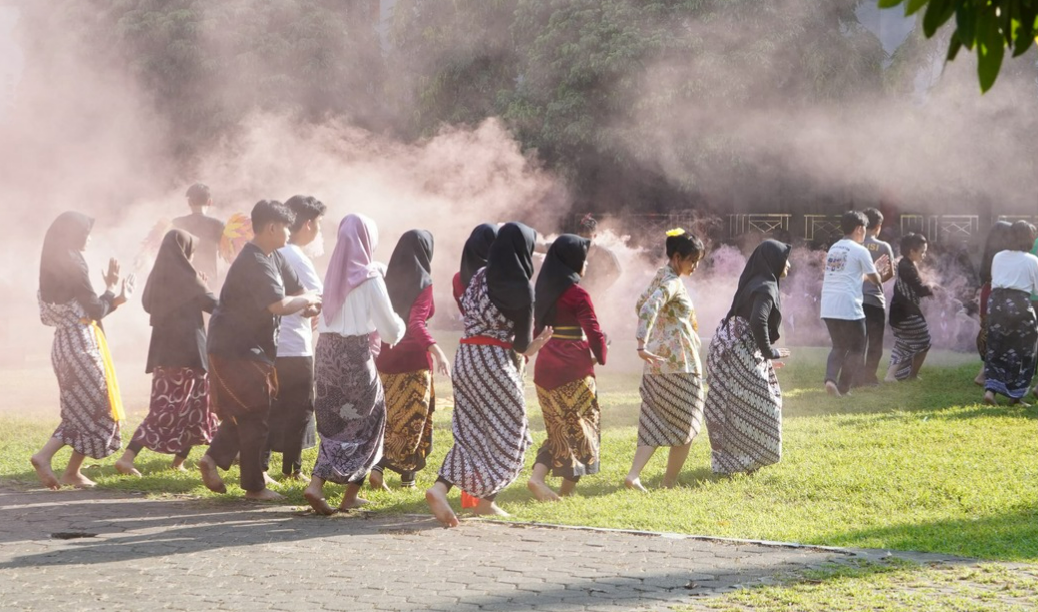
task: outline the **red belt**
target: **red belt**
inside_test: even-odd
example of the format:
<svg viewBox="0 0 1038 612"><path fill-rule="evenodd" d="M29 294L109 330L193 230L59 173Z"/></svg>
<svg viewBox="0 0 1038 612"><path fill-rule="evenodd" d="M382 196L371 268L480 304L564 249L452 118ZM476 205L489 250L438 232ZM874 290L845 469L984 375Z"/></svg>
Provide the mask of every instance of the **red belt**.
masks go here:
<svg viewBox="0 0 1038 612"><path fill-rule="evenodd" d="M473 336L460 339L460 344L495 346L502 348L511 350L513 346L511 342L501 340L487 336Z"/></svg>

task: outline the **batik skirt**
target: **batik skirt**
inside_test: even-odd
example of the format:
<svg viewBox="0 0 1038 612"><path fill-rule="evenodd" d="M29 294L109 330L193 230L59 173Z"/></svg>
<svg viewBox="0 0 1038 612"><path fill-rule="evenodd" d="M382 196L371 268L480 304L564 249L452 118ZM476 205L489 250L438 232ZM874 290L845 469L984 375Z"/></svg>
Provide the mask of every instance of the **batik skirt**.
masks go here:
<svg viewBox="0 0 1038 612"><path fill-rule="evenodd" d="M705 403L705 419L711 447L711 465L714 473L727 474L752 471L781 461L782 396L772 361L764 357L757 345L747 321L740 317L732 317L719 326L710 345L707 362L709 389Z"/></svg>
<svg viewBox="0 0 1038 612"><path fill-rule="evenodd" d="M340 484L359 484L375 464L381 459L386 422L386 404L382 385L377 374L367 335L343 336L332 333L322 333L319 337L315 353L315 411L318 431L321 437L317 460L313 473L314 477Z"/></svg>
<svg viewBox="0 0 1038 612"><path fill-rule="evenodd" d="M997 288L992 290L988 305L987 324L987 350L985 362L985 389L1015 399L1021 399L1028 393L1035 370L1036 348L1038 341L1038 330L1035 311L1025 291Z"/></svg>
<svg viewBox="0 0 1038 612"><path fill-rule="evenodd" d="M639 390L642 400L639 419L637 446L663 447L680 446L690 443L699 433L702 425L705 395L700 375L692 373L651 374L647 372L642 377Z"/></svg>
<svg viewBox="0 0 1038 612"><path fill-rule="evenodd" d="M432 448L433 426L432 422L435 403L432 371L426 370L397 374L379 374L385 391L387 414L387 421L382 466L400 473L413 473L425 467L427 458Z"/></svg>
<svg viewBox="0 0 1038 612"><path fill-rule="evenodd" d="M895 341L891 354L890 363L895 366L894 375L897 380L906 380L911 374L913 360L916 356L929 350L931 346L931 340L926 319L922 315L914 314L903 318L896 323L892 321L890 325Z"/></svg>
<svg viewBox="0 0 1038 612"><path fill-rule="evenodd" d="M41 317L44 324L56 327L51 354L52 365L59 385L61 422L52 435L79 453L97 459L110 455L121 447L120 428L122 405L118 387L103 331L96 323L83 318L83 309L75 300L61 304L46 303L41 298L39 302Z"/></svg>
<svg viewBox="0 0 1038 612"><path fill-rule="evenodd" d="M170 454L179 454L197 445L210 444L220 422L210 409L209 380L206 370L186 367L155 367L153 374L149 412L134 434L132 441L156 452Z"/></svg>
<svg viewBox="0 0 1038 612"><path fill-rule="evenodd" d="M491 345L461 344L456 355L452 380L455 400L452 422L454 445L448 452L438 474L473 497L490 498L506 487L518 477L524 465L525 452L532 443L526 413L521 358L511 349Z"/></svg>
<svg viewBox="0 0 1038 612"><path fill-rule="evenodd" d="M547 437L538 452L537 462L550 467L552 475L576 482L581 476L597 474L599 470L600 432L600 409L597 397L596 379L591 375L550 390L537 387L537 395L542 411Z"/></svg>

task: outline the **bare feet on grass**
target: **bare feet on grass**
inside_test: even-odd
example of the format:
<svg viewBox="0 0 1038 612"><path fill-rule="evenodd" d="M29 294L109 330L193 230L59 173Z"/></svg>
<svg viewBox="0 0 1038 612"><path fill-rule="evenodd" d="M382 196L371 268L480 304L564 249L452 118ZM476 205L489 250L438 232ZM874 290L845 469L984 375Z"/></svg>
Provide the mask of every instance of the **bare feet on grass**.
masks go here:
<svg viewBox="0 0 1038 612"><path fill-rule="evenodd" d="M574 493L577 485L577 481L573 481L563 478L560 486L559 495L561 497L568 497Z"/></svg>
<svg viewBox="0 0 1038 612"><path fill-rule="evenodd" d="M218 469L214 461L209 456L205 455L199 460L198 465L202 480L204 485L210 490L217 493L226 493L226 487L222 479L219 474Z"/></svg>
<svg viewBox="0 0 1038 612"><path fill-rule="evenodd" d="M826 381L825 385L825 389L828 394L833 397L841 397L841 394L835 382L831 381Z"/></svg>
<svg viewBox="0 0 1038 612"><path fill-rule="evenodd" d="M385 483L383 473L377 470L373 470L369 473L368 478L370 487L375 490L381 490L388 491L390 490L389 486Z"/></svg>
<svg viewBox="0 0 1038 612"><path fill-rule="evenodd" d="M175 456L172 462L171 467L172 471L186 472L188 471L184 464L187 459L183 457Z"/></svg>
<svg viewBox="0 0 1038 612"><path fill-rule="evenodd" d="M116 471L123 475L138 477L143 476L135 467L133 461L127 461L123 459L119 459L115 464Z"/></svg>
<svg viewBox="0 0 1038 612"><path fill-rule="evenodd" d="M672 481L666 478L665 477L661 483L661 487L665 489L671 489L676 488L679 484L678 480L676 479Z"/></svg>
<svg viewBox="0 0 1038 612"><path fill-rule="evenodd" d="M335 509L330 506L324 497L322 489L310 484L304 491L304 497L309 504L317 514L328 516L335 514Z"/></svg>
<svg viewBox="0 0 1038 612"><path fill-rule="evenodd" d="M360 508L370 503L369 500L356 496L348 496L348 495L343 498L338 507L339 511L348 511L354 509Z"/></svg>
<svg viewBox="0 0 1038 612"><path fill-rule="evenodd" d="M47 489L53 490L57 490L61 487L58 479L53 472L49 460L44 460L36 455L32 455L31 463L35 470L40 481Z"/></svg>
<svg viewBox="0 0 1038 612"><path fill-rule="evenodd" d="M279 483L271 477L265 472L263 472L263 477L265 486L269 488L269 487L278 486Z"/></svg>
<svg viewBox="0 0 1038 612"><path fill-rule="evenodd" d="M624 484L626 488L642 492L647 492L647 490L640 481L640 478L633 478L629 477L625 479Z"/></svg>
<svg viewBox="0 0 1038 612"><path fill-rule="evenodd" d="M474 514L484 516L494 516L509 517L511 515L498 506L492 501L481 498L478 504L472 511Z"/></svg>
<svg viewBox="0 0 1038 612"><path fill-rule="evenodd" d="M560 496L553 491L544 481L528 480L527 486L537 500L543 502L556 502L561 500Z"/></svg>
<svg viewBox="0 0 1038 612"><path fill-rule="evenodd" d="M87 489L95 487L96 483L85 476L80 472L76 472L70 473L66 472L62 476L59 481L62 485L69 486L79 489Z"/></svg>
<svg viewBox="0 0 1038 612"><path fill-rule="evenodd" d="M247 491L244 496L247 499L255 501L263 501L267 502L272 501L280 501L285 499L284 496L267 488L265 488L259 491Z"/></svg>
<svg viewBox="0 0 1038 612"><path fill-rule="evenodd" d="M448 501L446 496L446 492L439 485L435 485L426 491L425 497L431 511L436 519L446 528L451 528L459 526L459 522Z"/></svg>
<svg viewBox="0 0 1038 612"><path fill-rule="evenodd" d="M990 391L986 391L983 397L983 403L990 406L994 406L997 404L994 392Z"/></svg>

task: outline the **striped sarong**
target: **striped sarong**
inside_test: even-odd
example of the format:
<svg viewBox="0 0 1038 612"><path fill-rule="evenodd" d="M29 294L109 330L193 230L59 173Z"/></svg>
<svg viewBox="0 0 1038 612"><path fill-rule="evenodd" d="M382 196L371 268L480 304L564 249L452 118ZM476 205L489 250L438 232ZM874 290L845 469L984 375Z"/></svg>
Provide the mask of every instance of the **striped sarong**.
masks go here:
<svg viewBox="0 0 1038 612"><path fill-rule="evenodd" d="M931 339L925 319L920 315L909 315L896 323L892 321L890 325L895 341L892 349L890 363L896 367L894 373L896 380L906 380L910 375L914 357L929 350L931 346Z"/></svg>
<svg viewBox="0 0 1038 612"><path fill-rule="evenodd" d="M638 434L638 446L665 447L689 444L699 433L702 425L705 395L700 376L692 373L671 373L655 375L644 373L639 390L642 400L639 419Z"/></svg>

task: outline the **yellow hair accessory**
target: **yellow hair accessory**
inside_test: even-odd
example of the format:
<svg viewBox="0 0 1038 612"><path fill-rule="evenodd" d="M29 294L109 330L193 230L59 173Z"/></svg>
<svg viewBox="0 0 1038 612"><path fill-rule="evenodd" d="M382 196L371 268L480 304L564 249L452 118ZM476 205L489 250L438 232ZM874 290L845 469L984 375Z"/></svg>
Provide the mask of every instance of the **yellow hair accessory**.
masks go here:
<svg viewBox="0 0 1038 612"><path fill-rule="evenodd" d="M669 237L684 235L687 231L682 228L673 228L675 229L668 230L665 234Z"/></svg>

